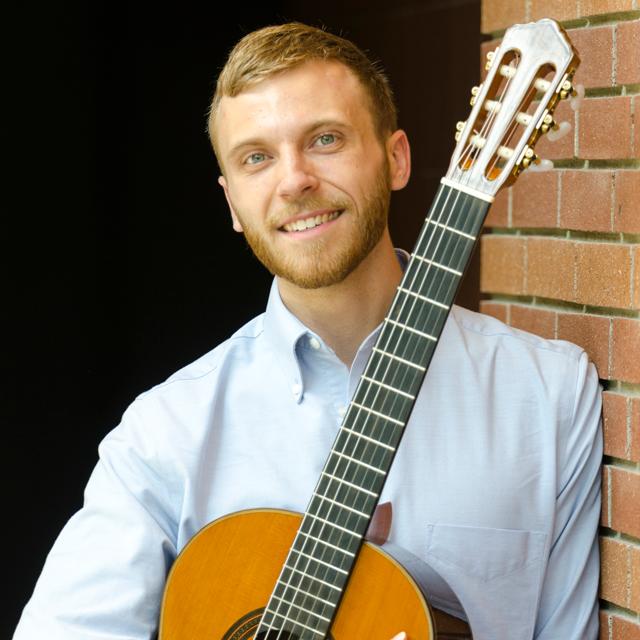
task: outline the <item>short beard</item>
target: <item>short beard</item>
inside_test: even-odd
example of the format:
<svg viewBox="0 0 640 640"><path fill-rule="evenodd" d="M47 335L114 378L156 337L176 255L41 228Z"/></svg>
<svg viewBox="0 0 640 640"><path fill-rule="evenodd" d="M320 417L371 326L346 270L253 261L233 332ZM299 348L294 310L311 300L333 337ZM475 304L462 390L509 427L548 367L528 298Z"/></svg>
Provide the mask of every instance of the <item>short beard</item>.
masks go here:
<svg viewBox="0 0 640 640"><path fill-rule="evenodd" d="M298 256L276 254L259 232L244 224L243 216L239 215L247 242L260 262L274 275L284 279L298 287L306 289L314 289L331 286L341 282L356 269L380 241L387 227L391 189L387 162L376 181L373 192L365 201L364 207L352 230L352 243L338 254L332 254L323 238L309 245L307 252L302 259ZM346 203L311 198L295 204L291 211L281 212L278 219L285 219L303 210L328 209L333 211L347 209Z"/></svg>

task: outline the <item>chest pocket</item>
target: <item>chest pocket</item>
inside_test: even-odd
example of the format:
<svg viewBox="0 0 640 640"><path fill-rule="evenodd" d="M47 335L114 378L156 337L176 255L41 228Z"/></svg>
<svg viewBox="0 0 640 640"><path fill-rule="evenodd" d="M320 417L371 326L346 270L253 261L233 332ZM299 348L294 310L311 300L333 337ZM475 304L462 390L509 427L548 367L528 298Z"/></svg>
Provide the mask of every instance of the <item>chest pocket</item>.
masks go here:
<svg viewBox="0 0 640 640"><path fill-rule="evenodd" d="M533 637L537 607L545 561L546 534L541 532L435 524L428 525L425 561L442 576L456 595L465 611L475 640L529 640Z"/></svg>

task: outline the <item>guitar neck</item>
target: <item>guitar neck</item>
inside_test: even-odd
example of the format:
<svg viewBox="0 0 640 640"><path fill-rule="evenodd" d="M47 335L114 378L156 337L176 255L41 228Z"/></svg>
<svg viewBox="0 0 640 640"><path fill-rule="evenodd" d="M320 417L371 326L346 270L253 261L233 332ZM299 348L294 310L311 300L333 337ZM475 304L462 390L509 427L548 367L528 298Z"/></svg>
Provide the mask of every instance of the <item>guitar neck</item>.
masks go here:
<svg viewBox="0 0 640 640"><path fill-rule="evenodd" d="M305 638L326 637L360 547L362 543L418 393L488 210L491 199L480 198L443 183L439 188L401 282L334 443L272 596L263 614L261 629L280 628Z"/></svg>

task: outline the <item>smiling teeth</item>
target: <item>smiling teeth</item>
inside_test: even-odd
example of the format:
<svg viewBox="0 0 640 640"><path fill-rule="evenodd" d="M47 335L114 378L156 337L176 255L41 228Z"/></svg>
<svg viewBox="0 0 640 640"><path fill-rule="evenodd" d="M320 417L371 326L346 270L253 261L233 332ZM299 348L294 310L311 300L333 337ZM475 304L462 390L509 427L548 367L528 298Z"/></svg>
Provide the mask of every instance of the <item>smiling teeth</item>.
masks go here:
<svg viewBox="0 0 640 640"><path fill-rule="evenodd" d="M284 230L288 232L297 231L302 231L313 228L319 225L335 219L340 215L340 211L336 211L329 214L325 214L296 221L287 224L283 226Z"/></svg>

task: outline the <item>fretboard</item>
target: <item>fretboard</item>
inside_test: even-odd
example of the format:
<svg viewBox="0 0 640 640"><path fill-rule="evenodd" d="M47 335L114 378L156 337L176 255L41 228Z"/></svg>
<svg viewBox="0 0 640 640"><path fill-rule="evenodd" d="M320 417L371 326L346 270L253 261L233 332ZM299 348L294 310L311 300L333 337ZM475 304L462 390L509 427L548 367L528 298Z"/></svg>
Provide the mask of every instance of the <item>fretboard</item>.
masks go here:
<svg viewBox="0 0 640 640"><path fill-rule="evenodd" d="M431 207L394 299L340 428L271 598L264 612L257 636L262 638L293 637L312 640L326 637L371 519L399 444L488 209L489 202L442 184ZM278 635L277 630L286 630L292 635Z"/></svg>

